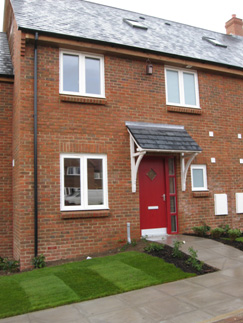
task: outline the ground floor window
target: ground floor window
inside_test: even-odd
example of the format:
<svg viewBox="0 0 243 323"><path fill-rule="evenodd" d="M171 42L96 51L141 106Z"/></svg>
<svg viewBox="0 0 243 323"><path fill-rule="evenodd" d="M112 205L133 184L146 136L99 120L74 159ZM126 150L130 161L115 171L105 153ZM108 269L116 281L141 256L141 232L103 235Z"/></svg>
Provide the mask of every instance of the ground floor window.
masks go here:
<svg viewBox="0 0 243 323"><path fill-rule="evenodd" d="M207 178L206 165L191 165L191 177L192 187L192 191L203 191L207 190Z"/></svg>
<svg viewBox="0 0 243 323"><path fill-rule="evenodd" d="M107 155L69 154L61 154L60 163L61 161L61 210L65 211L74 210L108 209L107 172Z"/></svg>

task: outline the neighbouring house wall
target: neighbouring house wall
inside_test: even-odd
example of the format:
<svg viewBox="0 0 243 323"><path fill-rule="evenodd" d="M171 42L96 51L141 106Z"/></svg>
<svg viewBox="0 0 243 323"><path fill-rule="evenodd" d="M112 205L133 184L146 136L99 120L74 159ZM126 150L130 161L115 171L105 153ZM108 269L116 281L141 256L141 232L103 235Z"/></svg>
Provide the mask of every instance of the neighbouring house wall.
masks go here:
<svg viewBox="0 0 243 323"><path fill-rule="evenodd" d="M12 82L5 82L0 80L0 150L0 180L1 184L0 189L0 256L12 258L13 254L13 232L12 228L13 226L12 217L12 106L13 90L13 86Z"/></svg>
<svg viewBox="0 0 243 323"><path fill-rule="evenodd" d="M31 75L31 83L30 88L26 87L25 80L28 76L28 63L26 66L22 63L25 53L25 34L18 30L15 18L11 6L8 6L6 31L9 39L9 45L15 76L13 90L13 116L12 139L12 157L14 161L13 174L13 187L12 191L13 205L13 254L14 258L20 260L22 269L30 266L30 260L34 255L34 239L33 190L33 143L29 144L29 141L33 142L33 125L30 132L26 125L26 121L33 122L33 76ZM26 92L30 93L30 100L25 99ZM28 142L24 142L30 135ZM28 264L26 267L26 258Z"/></svg>

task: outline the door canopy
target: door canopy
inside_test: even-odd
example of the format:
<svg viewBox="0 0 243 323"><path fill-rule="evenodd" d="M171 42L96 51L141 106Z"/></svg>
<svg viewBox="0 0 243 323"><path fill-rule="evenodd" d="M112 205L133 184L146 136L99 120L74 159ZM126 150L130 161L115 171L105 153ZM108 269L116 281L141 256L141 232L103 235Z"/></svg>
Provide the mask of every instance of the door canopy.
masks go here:
<svg viewBox="0 0 243 323"><path fill-rule="evenodd" d="M191 163L198 153L199 153L203 150L198 145L181 125L175 125L159 124L136 122L124 122L130 135L130 146L131 168L132 188L132 192L136 192L136 182L139 165L144 155L148 152L175 153L179 153L181 157L181 177L182 191L186 191L186 178L189 167Z"/></svg>

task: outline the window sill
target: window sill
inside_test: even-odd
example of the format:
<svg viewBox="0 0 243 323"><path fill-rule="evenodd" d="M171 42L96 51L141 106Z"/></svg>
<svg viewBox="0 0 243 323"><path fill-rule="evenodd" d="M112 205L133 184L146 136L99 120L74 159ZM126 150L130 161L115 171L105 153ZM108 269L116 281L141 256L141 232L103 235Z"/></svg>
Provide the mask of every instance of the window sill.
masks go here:
<svg viewBox="0 0 243 323"><path fill-rule="evenodd" d="M60 95L60 101L65 102L81 103L88 104L105 105L107 103L107 99L106 98L102 98L86 97L78 96L64 95Z"/></svg>
<svg viewBox="0 0 243 323"><path fill-rule="evenodd" d="M196 198L206 198L211 196L209 195L211 195L209 191L194 191L193 193L193 197Z"/></svg>
<svg viewBox="0 0 243 323"><path fill-rule="evenodd" d="M192 114L201 115L202 113L202 112L201 108L193 108L177 106L167 106L167 111L170 112L174 112L183 113Z"/></svg>
<svg viewBox="0 0 243 323"><path fill-rule="evenodd" d="M68 219L85 218L95 218L108 217L111 215L111 211L109 210L93 210L89 211L85 210L87 211L71 211L66 212L62 211L61 214L61 219Z"/></svg>

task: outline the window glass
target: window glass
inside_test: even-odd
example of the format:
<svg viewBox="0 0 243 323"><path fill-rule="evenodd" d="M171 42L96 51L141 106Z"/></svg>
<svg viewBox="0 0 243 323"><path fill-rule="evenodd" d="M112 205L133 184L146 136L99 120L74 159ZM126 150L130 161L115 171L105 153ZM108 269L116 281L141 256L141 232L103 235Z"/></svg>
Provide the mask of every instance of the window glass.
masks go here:
<svg viewBox="0 0 243 323"><path fill-rule="evenodd" d="M86 93L95 94L99 94L101 93L100 74L100 59L88 58L86 56L85 61L85 75L86 89Z"/></svg>
<svg viewBox="0 0 243 323"><path fill-rule="evenodd" d="M196 105L196 101L195 86L195 79L194 74L187 73L183 73L184 89L185 100L185 104L192 105Z"/></svg>
<svg viewBox="0 0 243 323"><path fill-rule="evenodd" d="M175 193L175 178L174 177L170 177L169 180L169 184L170 192L171 194Z"/></svg>
<svg viewBox="0 0 243 323"><path fill-rule="evenodd" d="M71 55L65 54L63 56L63 91L75 92L79 92L79 56L75 55Z"/></svg>
<svg viewBox="0 0 243 323"><path fill-rule="evenodd" d="M170 196L170 211L171 213L175 213L176 211L176 203L175 196Z"/></svg>
<svg viewBox="0 0 243 323"><path fill-rule="evenodd" d="M195 188L204 187L203 170L204 169L193 169L193 187Z"/></svg>
<svg viewBox="0 0 243 323"><path fill-rule="evenodd" d="M103 193L103 169L102 165L103 163L102 159L88 159L87 161L88 177L88 205L102 205L104 204Z"/></svg>
<svg viewBox="0 0 243 323"><path fill-rule="evenodd" d="M177 231L176 220L176 215L172 215L171 218L171 230L172 232L176 232Z"/></svg>
<svg viewBox="0 0 243 323"><path fill-rule="evenodd" d="M74 205L81 205L80 186L80 159L70 158L65 158L64 161L64 200L65 206Z"/></svg>
<svg viewBox="0 0 243 323"><path fill-rule="evenodd" d="M168 70L166 71L167 75L167 88L168 102L173 103L180 103L179 84L178 72L176 71Z"/></svg>
<svg viewBox="0 0 243 323"><path fill-rule="evenodd" d="M175 159L171 158L168 160L169 170L169 175L174 175L174 160Z"/></svg>

